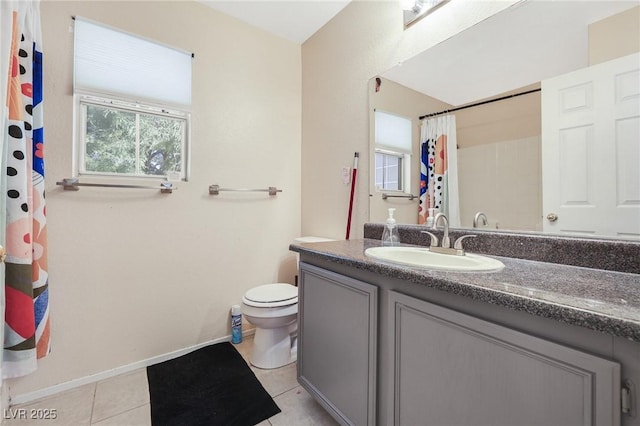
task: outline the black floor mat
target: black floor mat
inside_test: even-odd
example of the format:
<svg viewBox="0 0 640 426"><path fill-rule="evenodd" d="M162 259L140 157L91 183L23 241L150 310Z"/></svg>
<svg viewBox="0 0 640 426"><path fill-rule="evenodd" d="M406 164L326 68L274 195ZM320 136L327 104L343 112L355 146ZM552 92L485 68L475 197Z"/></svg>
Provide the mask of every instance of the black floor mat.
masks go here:
<svg viewBox="0 0 640 426"><path fill-rule="evenodd" d="M151 407L151 417L153 426L168 425L194 426L201 425L228 425L247 426L257 424L281 411L263 387L237 350L229 342L225 342L205 347L175 359L147 367Z"/></svg>

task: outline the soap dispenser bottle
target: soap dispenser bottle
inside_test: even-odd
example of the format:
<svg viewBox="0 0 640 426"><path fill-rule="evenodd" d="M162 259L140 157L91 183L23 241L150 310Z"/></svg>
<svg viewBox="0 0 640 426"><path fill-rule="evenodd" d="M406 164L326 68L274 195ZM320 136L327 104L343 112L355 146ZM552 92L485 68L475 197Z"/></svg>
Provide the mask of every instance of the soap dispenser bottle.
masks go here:
<svg viewBox="0 0 640 426"><path fill-rule="evenodd" d="M428 228L433 228L434 222L435 212L435 208L429 208L428 211L428 216L426 220L425 225Z"/></svg>
<svg viewBox="0 0 640 426"><path fill-rule="evenodd" d="M389 208L388 211L389 216L386 221L386 225L384 228L382 238L382 246L400 246L400 239L398 231L396 224L396 220L392 217L396 208Z"/></svg>

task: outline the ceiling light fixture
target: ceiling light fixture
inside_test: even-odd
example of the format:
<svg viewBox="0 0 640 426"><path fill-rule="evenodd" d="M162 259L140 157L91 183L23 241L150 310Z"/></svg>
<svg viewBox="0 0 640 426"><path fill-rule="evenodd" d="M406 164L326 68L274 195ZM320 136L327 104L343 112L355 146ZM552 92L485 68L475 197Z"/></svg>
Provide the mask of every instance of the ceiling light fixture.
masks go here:
<svg viewBox="0 0 640 426"><path fill-rule="evenodd" d="M400 0L400 3L403 10L405 28L408 27L449 1L450 0Z"/></svg>
<svg viewBox="0 0 640 426"><path fill-rule="evenodd" d="M423 7L424 4L423 0L401 0L401 6L403 10L407 11L411 11L414 13L419 13Z"/></svg>

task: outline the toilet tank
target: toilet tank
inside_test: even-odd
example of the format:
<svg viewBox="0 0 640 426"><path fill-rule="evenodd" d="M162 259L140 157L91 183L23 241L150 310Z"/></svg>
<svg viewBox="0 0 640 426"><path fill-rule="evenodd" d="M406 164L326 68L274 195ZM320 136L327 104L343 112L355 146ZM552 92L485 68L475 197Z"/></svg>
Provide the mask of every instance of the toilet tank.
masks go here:
<svg viewBox="0 0 640 426"><path fill-rule="evenodd" d="M300 244L301 243L313 243L318 242L335 241L334 239L324 238L326 237L308 236L302 236L304 237L299 237L294 239L294 243Z"/></svg>
<svg viewBox="0 0 640 426"><path fill-rule="evenodd" d="M336 241L335 239L325 238L326 237L310 236L299 237L294 239L294 243L297 244L310 243L323 242L332 241ZM296 253L296 265L299 270L299 255L300 254ZM297 288L298 284L298 274L296 274L294 278L295 281L294 284Z"/></svg>

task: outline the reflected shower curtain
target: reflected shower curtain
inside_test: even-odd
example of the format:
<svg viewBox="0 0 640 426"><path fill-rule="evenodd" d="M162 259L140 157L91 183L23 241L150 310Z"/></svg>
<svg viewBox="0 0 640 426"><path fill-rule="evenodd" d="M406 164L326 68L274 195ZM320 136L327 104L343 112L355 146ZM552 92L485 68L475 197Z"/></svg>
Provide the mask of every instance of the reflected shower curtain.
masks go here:
<svg viewBox="0 0 640 426"><path fill-rule="evenodd" d="M2 24L0 36L2 52L3 98L2 121L3 129L2 194L6 217L5 235L7 255L5 263L4 310L5 319L2 370L2 378L23 376L32 372L37 368L37 359L45 356L50 351L46 227L44 189L42 77L42 47L40 25L39 2L2 0Z"/></svg>
<svg viewBox="0 0 640 426"><path fill-rule="evenodd" d="M460 226L458 192L456 124L454 115L446 115L427 119L423 119L421 126L421 168L419 213L418 224L426 224L430 210L434 215L440 212L446 214L451 227Z"/></svg>

